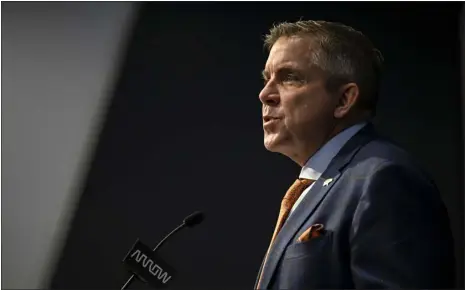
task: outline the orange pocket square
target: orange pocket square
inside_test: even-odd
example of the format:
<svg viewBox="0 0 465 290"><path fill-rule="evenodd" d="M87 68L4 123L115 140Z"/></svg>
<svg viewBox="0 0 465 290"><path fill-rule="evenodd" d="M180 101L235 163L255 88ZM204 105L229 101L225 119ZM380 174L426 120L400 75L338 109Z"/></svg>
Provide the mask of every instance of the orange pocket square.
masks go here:
<svg viewBox="0 0 465 290"><path fill-rule="evenodd" d="M322 235L324 231L324 226L321 224L315 224L310 227L304 232L303 232L297 240L299 242L305 242Z"/></svg>

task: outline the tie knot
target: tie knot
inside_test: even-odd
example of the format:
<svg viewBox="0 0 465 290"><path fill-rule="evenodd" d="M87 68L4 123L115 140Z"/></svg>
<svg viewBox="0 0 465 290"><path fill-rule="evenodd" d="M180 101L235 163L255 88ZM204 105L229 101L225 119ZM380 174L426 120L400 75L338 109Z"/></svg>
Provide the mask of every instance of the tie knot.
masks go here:
<svg viewBox="0 0 465 290"><path fill-rule="evenodd" d="M288 206L294 203L308 186L310 186L314 181L314 180L299 178L294 183L289 189L283 199L283 203L287 205Z"/></svg>
<svg viewBox="0 0 465 290"><path fill-rule="evenodd" d="M300 178L296 180L300 181L302 187L303 186L307 187L312 184L315 180L308 179L302 178Z"/></svg>

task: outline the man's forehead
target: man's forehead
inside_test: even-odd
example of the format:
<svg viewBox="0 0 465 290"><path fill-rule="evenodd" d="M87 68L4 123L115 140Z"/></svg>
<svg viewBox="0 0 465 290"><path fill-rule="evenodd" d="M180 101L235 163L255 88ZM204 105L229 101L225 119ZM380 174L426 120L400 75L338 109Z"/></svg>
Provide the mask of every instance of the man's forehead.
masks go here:
<svg viewBox="0 0 465 290"><path fill-rule="evenodd" d="M294 37L290 38L280 38L273 46L270 51L265 67L265 72L275 71L281 68L293 68L295 69L302 68L307 65L310 59L312 52L310 46L310 42L306 39L298 37Z"/></svg>

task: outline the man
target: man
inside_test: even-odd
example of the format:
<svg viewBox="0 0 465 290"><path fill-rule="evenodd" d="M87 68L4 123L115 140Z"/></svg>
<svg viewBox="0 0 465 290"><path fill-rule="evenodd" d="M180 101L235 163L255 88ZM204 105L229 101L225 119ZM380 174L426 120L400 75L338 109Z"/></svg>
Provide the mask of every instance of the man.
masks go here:
<svg viewBox="0 0 465 290"><path fill-rule="evenodd" d="M265 85L259 96L263 106L264 145L269 151L281 153L302 166L299 178L288 191L283 200L275 231L259 272L255 289L387 288L451 288L454 284L454 262L453 243L447 213L436 186L414 163L409 155L401 149L376 135L369 120L374 116L382 61L382 56L362 33L341 24L319 21L301 21L294 23L283 23L272 28L265 42L270 52L263 74Z"/></svg>

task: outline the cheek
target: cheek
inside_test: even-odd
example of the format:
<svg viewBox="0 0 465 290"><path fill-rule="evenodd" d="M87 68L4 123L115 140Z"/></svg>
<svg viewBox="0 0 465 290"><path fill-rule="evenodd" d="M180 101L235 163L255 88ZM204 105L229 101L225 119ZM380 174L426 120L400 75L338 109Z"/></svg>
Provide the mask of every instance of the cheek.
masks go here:
<svg viewBox="0 0 465 290"><path fill-rule="evenodd" d="M311 118L315 113L317 107L318 107L316 103L311 96L305 95L298 95L288 99L283 103L283 105L285 112L286 117L290 123L299 123L303 121L308 118Z"/></svg>
<svg viewBox="0 0 465 290"><path fill-rule="evenodd" d="M294 98L289 98L286 102L282 103L285 110L285 114L288 119L286 123L290 126L292 126L328 118L332 116L332 109L330 101L330 96L322 92L316 91L317 92L308 93L294 96Z"/></svg>

